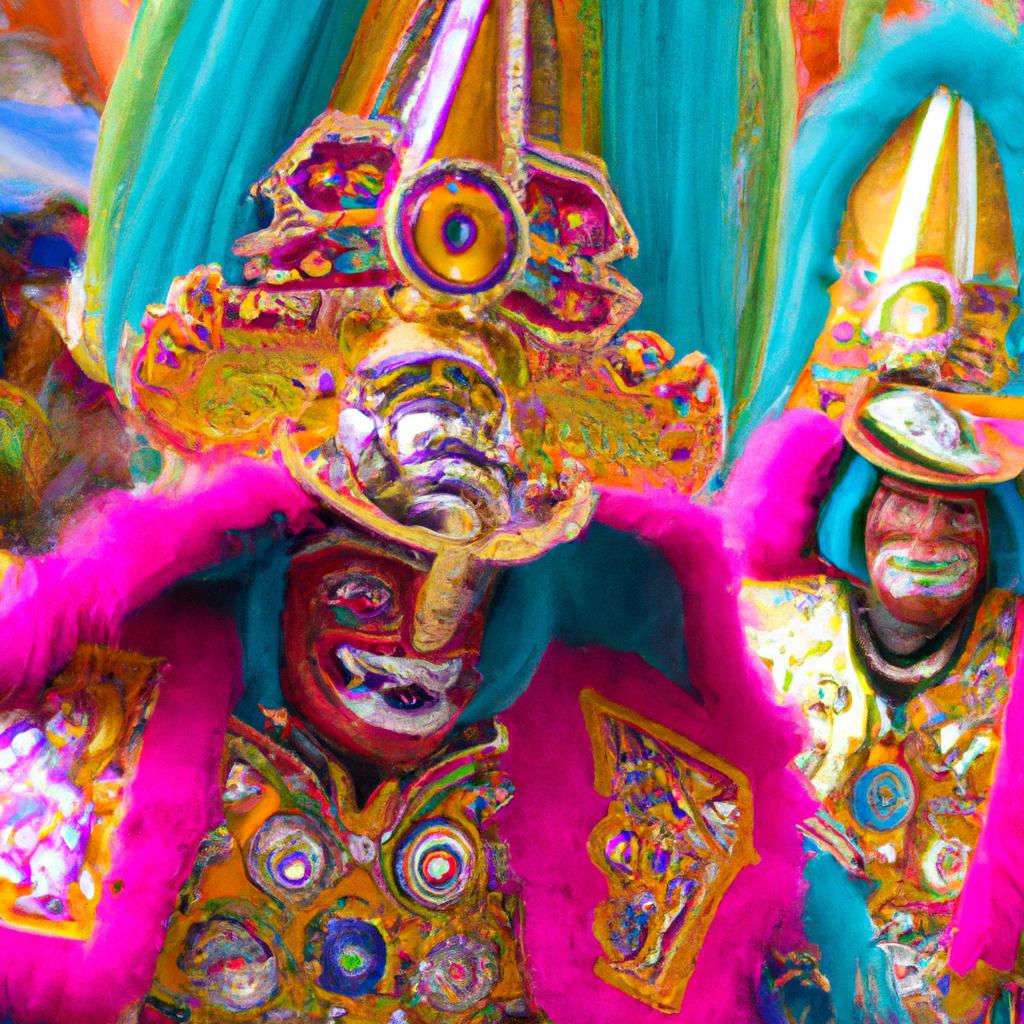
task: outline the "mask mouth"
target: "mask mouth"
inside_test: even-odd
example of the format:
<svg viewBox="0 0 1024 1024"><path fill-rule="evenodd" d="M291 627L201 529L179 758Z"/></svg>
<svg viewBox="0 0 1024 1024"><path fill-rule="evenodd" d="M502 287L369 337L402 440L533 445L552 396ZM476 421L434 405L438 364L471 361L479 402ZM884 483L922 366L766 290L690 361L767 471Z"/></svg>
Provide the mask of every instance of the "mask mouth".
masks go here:
<svg viewBox="0 0 1024 1024"><path fill-rule="evenodd" d="M345 706L369 724L408 736L425 736L447 726L460 712L462 703L455 698L472 676L461 657L438 663L421 659L375 654L344 644L336 649L330 675Z"/></svg>
<svg viewBox="0 0 1024 1024"><path fill-rule="evenodd" d="M964 545L944 545L922 552L920 546L907 546L891 545L883 548L876 556L873 575L884 582L890 593L897 597L915 596L945 598L958 598L968 593L976 583L977 556Z"/></svg>

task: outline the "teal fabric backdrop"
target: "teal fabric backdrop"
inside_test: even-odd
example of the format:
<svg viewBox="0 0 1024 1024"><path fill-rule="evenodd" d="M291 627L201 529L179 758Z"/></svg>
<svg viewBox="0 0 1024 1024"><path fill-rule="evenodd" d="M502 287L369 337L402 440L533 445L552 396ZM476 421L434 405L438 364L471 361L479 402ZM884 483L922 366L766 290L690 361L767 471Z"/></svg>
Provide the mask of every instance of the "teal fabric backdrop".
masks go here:
<svg viewBox="0 0 1024 1024"><path fill-rule="evenodd" d="M726 395L731 389L739 321L736 275L740 252L738 213L733 200L732 166L739 105L741 0L694 2L655 0L603 0L604 55L603 76L603 146L610 176L640 241L639 259L621 264L620 268L643 293L644 303L631 326L659 331L681 355L695 349L704 352L721 372Z"/></svg>
<svg viewBox="0 0 1024 1024"><path fill-rule="evenodd" d="M130 172L114 193L116 236L101 303L107 364L112 373L123 322L138 323L147 304L162 301L173 278L204 262L222 262L229 276L237 278L241 267L230 251L234 239L258 226L248 190L283 150L326 106L366 5L364 0L313 0L284 4L277 0L175 0L170 6L186 10L173 46L166 56L152 111L133 140L135 152L127 155Z"/></svg>

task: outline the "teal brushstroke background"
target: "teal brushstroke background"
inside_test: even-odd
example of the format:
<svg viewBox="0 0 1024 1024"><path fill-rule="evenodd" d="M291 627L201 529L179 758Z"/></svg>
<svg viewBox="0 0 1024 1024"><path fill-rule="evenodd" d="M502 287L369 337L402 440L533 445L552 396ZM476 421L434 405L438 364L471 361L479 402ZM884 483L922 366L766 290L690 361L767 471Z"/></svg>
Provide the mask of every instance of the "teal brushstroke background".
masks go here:
<svg viewBox="0 0 1024 1024"><path fill-rule="evenodd" d="M248 190L292 141L327 105L367 0L304 0L284 5L278 0L176 0L164 6L187 10L160 76L153 108L143 130L132 138L131 177L115 189L116 252L98 304L104 316L104 346L108 368L112 374L123 323L138 324L147 304L162 301L173 278L204 262L222 262L229 277L240 279L240 262L230 254L233 241L258 226L255 204L248 199Z"/></svg>
<svg viewBox="0 0 1024 1024"><path fill-rule="evenodd" d="M818 850L808 839L804 847L809 855L804 872L807 888L803 917L808 941L821 950L821 969L829 980L836 1024L860 1024L866 1019L858 997L858 986L874 996L870 1003L873 1019L894 1024L909 1024L909 1017L894 989L886 953L876 942L876 930L867 909L867 902L874 884L854 877L829 854ZM820 1018L807 1024L829 1024Z"/></svg>
<svg viewBox="0 0 1024 1024"><path fill-rule="evenodd" d="M726 395L731 392L739 319L735 274L740 252L740 224L732 187L733 148L739 107L739 35L744 5L737 0L710 3L655 0L603 0L603 149L612 180L641 244L638 260L621 263L620 268L641 291L645 300L631 327L659 331L681 354L701 349L719 370Z"/></svg>
<svg viewBox="0 0 1024 1024"><path fill-rule="evenodd" d="M756 394L739 419L731 453L737 454L759 421L781 410L828 316L828 289L837 276L833 257L849 190L901 121L941 83L966 97L992 129L1004 166L1019 258L1024 219L1024 91L1006 85L1024 80L1024 42L990 11L976 3L938 3L932 13L918 21L895 20L885 27L877 17L868 26L855 65L813 100L802 123L792 156L774 311L766 343L764 369ZM1010 343L1020 350L1019 319ZM1020 379L1012 382L1010 390L1022 391Z"/></svg>

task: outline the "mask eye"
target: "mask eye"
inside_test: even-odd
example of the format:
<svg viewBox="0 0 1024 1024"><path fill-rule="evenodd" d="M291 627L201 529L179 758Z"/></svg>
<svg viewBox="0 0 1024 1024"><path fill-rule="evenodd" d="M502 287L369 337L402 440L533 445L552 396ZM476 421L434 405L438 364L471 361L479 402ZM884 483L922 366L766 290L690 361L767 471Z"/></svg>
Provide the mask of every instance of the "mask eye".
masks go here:
<svg viewBox="0 0 1024 1024"><path fill-rule="evenodd" d="M527 258L527 232L524 211L504 181L487 167L456 161L438 161L402 182L392 196L392 225L388 233L389 252L406 280L423 294L449 302L453 295L472 305L484 305L505 293L521 275Z"/></svg>
<svg viewBox="0 0 1024 1024"><path fill-rule="evenodd" d="M415 828L403 841L397 852L395 863L396 880L401 890L418 903L430 909L443 909L454 903L466 889L472 879L476 862L476 854L474 844L466 833L452 822L440 818L427 820Z"/></svg>
<svg viewBox="0 0 1024 1024"><path fill-rule="evenodd" d="M393 615L395 603L393 590L386 582L374 575L364 572L347 572L325 580L326 602L333 609L339 625L357 627L366 623L387 620Z"/></svg>
<svg viewBox="0 0 1024 1024"><path fill-rule="evenodd" d="M950 503L950 512L953 531L960 533L971 533L979 529L981 524L977 508L972 505Z"/></svg>

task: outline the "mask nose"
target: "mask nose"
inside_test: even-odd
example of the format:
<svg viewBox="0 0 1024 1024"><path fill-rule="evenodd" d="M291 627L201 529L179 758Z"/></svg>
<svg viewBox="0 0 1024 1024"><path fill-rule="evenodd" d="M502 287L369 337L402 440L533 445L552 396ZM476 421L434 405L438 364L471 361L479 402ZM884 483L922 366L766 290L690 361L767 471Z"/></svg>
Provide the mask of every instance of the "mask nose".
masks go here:
<svg viewBox="0 0 1024 1024"><path fill-rule="evenodd" d="M942 507L935 501L929 501L915 532L915 542L930 543L941 538L943 531L945 518Z"/></svg>

